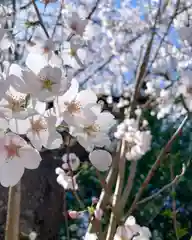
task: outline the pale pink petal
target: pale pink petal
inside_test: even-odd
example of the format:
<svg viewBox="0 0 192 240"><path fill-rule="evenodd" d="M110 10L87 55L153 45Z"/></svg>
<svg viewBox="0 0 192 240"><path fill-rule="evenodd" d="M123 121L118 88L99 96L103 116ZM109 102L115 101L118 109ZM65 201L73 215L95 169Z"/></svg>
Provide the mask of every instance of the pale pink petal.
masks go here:
<svg viewBox="0 0 192 240"><path fill-rule="evenodd" d="M95 150L89 154L89 159L93 165L94 166L100 171L107 171L111 165L112 161L112 157L110 153L104 150Z"/></svg>
<svg viewBox="0 0 192 240"><path fill-rule="evenodd" d="M40 151L42 147L42 142L38 134L32 131L29 131L27 134L27 136L31 143L36 149Z"/></svg>
<svg viewBox="0 0 192 240"><path fill-rule="evenodd" d="M41 55L35 53L32 53L28 54L28 55L26 59L26 66L36 74L38 74L42 68L46 66L47 64L48 66L48 63L45 57Z"/></svg>
<svg viewBox="0 0 192 240"><path fill-rule="evenodd" d="M56 149L60 147L63 142L62 137L59 133L55 131L49 134L48 138L46 139L47 138L43 135L45 135L45 131L41 131L40 134L42 141L42 143L45 148L52 149Z"/></svg>
<svg viewBox="0 0 192 240"><path fill-rule="evenodd" d="M23 166L28 169L34 169L38 168L41 160L42 160L40 155L38 151L35 149L29 146L30 147L24 147L19 150L20 161L22 161Z"/></svg>
<svg viewBox="0 0 192 240"><path fill-rule="evenodd" d="M20 120L22 119L11 119L9 122L9 127L11 131L16 133L19 134L26 134L27 132L30 128L31 127L30 120L28 119Z"/></svg>
<svg viewBox="0 0 192 240"><path fill-rule="evenodd" d="M89 90L83 90L78 93L77 100L80 101L81 105L84 106L91 103L96 103L97 101L97 97L95 93L91 90L87 89Z"/></svg>
<svg viewBox="0 0 192 240"><path fill-rule="evenodd" d="M15 158L8 161L8 162L1 166L0 171L0 181L2 186L7 187L16 185L20 180L23 175L24 171L24 165L23 167L22 163L19 158Z"/></svg>

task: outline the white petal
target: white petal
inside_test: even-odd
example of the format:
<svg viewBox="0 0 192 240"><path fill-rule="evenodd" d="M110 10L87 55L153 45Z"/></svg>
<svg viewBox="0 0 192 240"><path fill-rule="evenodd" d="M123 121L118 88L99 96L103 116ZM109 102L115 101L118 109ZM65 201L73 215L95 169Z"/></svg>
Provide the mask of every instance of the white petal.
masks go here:
<svg viewBox="0 0 192 240"><path fill-rule="evenodd" d="M39 135L32 131L29 131L27 134L27 136L29 139L31 143L36 149L40 151L42 147L42 142L39 136Z"/></svg>
<svg viewBox="0 0 192 240"><path fill-rule="evenodd" d="M84 106L91 103L96 103L97 99L97 97L95 93L91 90L87 89L89 90L83 90L78 93L77 100L81 102L82 103L80 104Z"/></svg>
<svg viewBox="0 0 192 240"><path fill-rule="evenodd" d="M26 59L26 66L36 74L38 74L42 68L46 66L47 64L48 66L48 63L45 57L41 55L35 53L32 53L28 54L28 55Z"/></svg>
<svg viewBox="0 0 192 240"><path fill-rule="evenodd" d="M112 127L115 123L116 122L113 115L109 112L107 111L105 111L100 114L99 115L97 120L96 123L97 124L100 126L101 130L105 130L103 131L107 130Z"/></svg>
<svg viewBox="0 0 192 240"><path fill-rule="evenodd" d="M94 147L94 144L90 141L86 140L82 137L78 136L77 139L77 140L81 146L85 148L85 150L89 152L93 151Z"/></svg>
<svg viewBox="0 0 192 240"><path fill-rule="evenodd" d="M31 127L30 120L28 119L20 120L22 119L11 119L9 122L9 128L10 128L12 132L14 132L18 134L26 134L30 127Z"/></svg>
<svg viewBox="0 0 192 240"><path fill-rule="evenodd" d="M45 102L41 102L35 99L31 99L29 103L28 108L33 108L36 112L37 110L37 113L41 114L45 114L44 113L46 109L46 103Z"/></svg>
<svg viewBox="0 0 192 240"><path fill-rule="evenodd" d="M2 166L1 165L0 172L0 180L1 184L5 187L13 186L17 184L20 180L24 172L24 167L21 162L19 158L15 158L11 160L10 160Z"/></svg>
<svg viewBox="0 0 192 240"><path fill-rule="evenodd" d="M75 99L76 96L78 92L79 88L79 84L76 79L72 79L70 88L69 89L61 98L61 101L68 102L70 102Z"/></svg>
<svg viewBox="0 0 192 240"><path fill-rule="evenodd" d="M5 147L5 140L2 136L0 139L0 168L2 164L3 165L5 163L7 156L7 150L6 152L4 145Z"/></svg>
<svg viewBox="0 0 192 240"><path fill-rule="evenodd" d="M23 166L28 169L34 169L38 168L41 160L42 160L40 155L38 151L35 149L29 146L28 147L24 147L20 149L19 153L20 159L21 157L20 161L22 161Z"/></svg>
<svg viewBox="0 0 192 240"><path fill-rule="evenodd" d="M100 171L107 171L109 168L112 162L112 157L110 153L104 150L95 150L89 154L89 159L93 165L94 166Z"/></svg>
<svg viewBox="0 0 192 240"><path fill-rule="evenodd" d="M8 127L8 121L5 119L4 118L0 118L0 130L6 131Z"/></svg>
<svg viewBox="0 0 192 240"><path fill-rule="evenodd" d="M41 140L42 138L42 143L45 148L52 149L56 149L60 147L63 142L62 137L59 133L55 131L50 133L49 134L48 138L47 139L47 135L46 131L41 131L40 134Z"/></svg>

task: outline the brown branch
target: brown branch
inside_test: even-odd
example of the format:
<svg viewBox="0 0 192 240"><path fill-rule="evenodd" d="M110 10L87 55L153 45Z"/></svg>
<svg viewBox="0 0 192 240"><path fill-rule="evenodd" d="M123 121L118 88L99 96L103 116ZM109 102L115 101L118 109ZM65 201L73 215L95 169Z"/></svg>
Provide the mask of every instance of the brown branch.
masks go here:
<svg viewBox="0 0 192 240"><path fill-rule="evenodd" d="M175 182L172 186L172 209L173 219L172 217L174 230L175 232L176 240L180 240L179 239L177 228L177 217L176 206L175 191ZM173 164L171 161L170 170L171 179L173 182L174 177L174 173Z"/></svg>
<svg viewBox="0 0 192 240"><path fill-rule="evenodd" d="M66 192L64 188L64 197L63 212L65 220L65 224L66 234L67 240L70 240L70 235L68 221L68 214L67 210L66 197Z"/></svg>
<svg viewBox="0 0 192 240"><path fill-rule="evenodd" d="M7 216L6 225L5 236L5 240L18 240L20 234L19 234L20 212L21 191L21 189L20 182L16 185L12 187L9 187L8 205Z"/></svg>

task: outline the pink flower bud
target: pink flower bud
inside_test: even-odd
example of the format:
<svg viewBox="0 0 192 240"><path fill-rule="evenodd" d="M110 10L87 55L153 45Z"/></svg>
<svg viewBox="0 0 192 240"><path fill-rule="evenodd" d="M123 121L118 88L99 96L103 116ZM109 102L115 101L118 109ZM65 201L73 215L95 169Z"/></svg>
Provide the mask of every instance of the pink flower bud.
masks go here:
<svg viewBox="0 0 192 240"><path fill-rule="evenodd" d="M79 212L75 211L73 211L69 210L68 212L68 216L69 215L71 219L77 219L79 216Z"/></svg>
<svg viewBox="0 0 192 240"><path fill-rule="evenodd" d="M99 208L95 210L94 213L95 217L97 220L101 220L101 219L103 215L103 210Z"/></svg>
<svg viewBox="0 0 192 240"><path fill-rule="evenodd" d="M97 204L98 200L98 198L96 197L92 197L92 204Z"/></svg>

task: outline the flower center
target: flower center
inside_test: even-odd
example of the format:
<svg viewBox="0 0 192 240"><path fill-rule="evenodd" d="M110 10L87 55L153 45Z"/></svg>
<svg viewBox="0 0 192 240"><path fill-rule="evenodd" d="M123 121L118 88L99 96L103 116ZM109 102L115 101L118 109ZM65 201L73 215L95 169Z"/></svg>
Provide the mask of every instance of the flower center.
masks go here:
<svg viewBox="0 0 192 240"><path fill-rule="evenodd" d="M7 151L7 157L10 158L15 157L13 156L18 156L19 158L19 148L20 150L21 146L15 144L11 141L9 145L6 145L4 146L6 151Z"/></svg>
<svg viewBox="0 0 192 240"><path fill-rule="evenodd" d="M67 106L67 111L71 114L79 113L81 108L81 106L79 102L73 101L70 103L66 104Z"/></svg>
<svg viewBox="0 0 192 240"><path fill-rule="evenodd" d="M43 50L44 53L49 53L50 49L49 47L44 47Z"/></svg>
<svg viewBox="0 0 192 240"><path fill-rule="evenodd" d="M11 95L9 95L7 100L8 102L8 106L6 106L14 112L19 112L24 110L25 108L25 98L23 97L19 97L18 99Z"/></svg>
<svg viewBox="0 0 192 240"><path fill-rule="evenodd" d="M49 79L45 79L43 82L43 88L49 90L47 91L52 91L52 86L54 83Z"/></svg>
<svg viewBox="0 0 192 240"><path fill-rule="evenodd" d="M76 56L76 51L72 48L70 48L70 54L72 57Z"/></svg>
<svg viewBox="0 0 192 240"><path fill-rule="evenodd" d="M32 130L38 134L40 134L38 133L42 130L46 130L47 128L45 121L43 119L39 118L38 120L31 120L31 122Z"/></svg>
<svg viewBox="0 0 192 240"><path fill-rule="evenodd" d="M88 136L90 136L95 135L98 131L99 133L100 127L98 125L94 124L92 125L90 125L86 127L84 127L84 132L86 132Z"/></svg>

